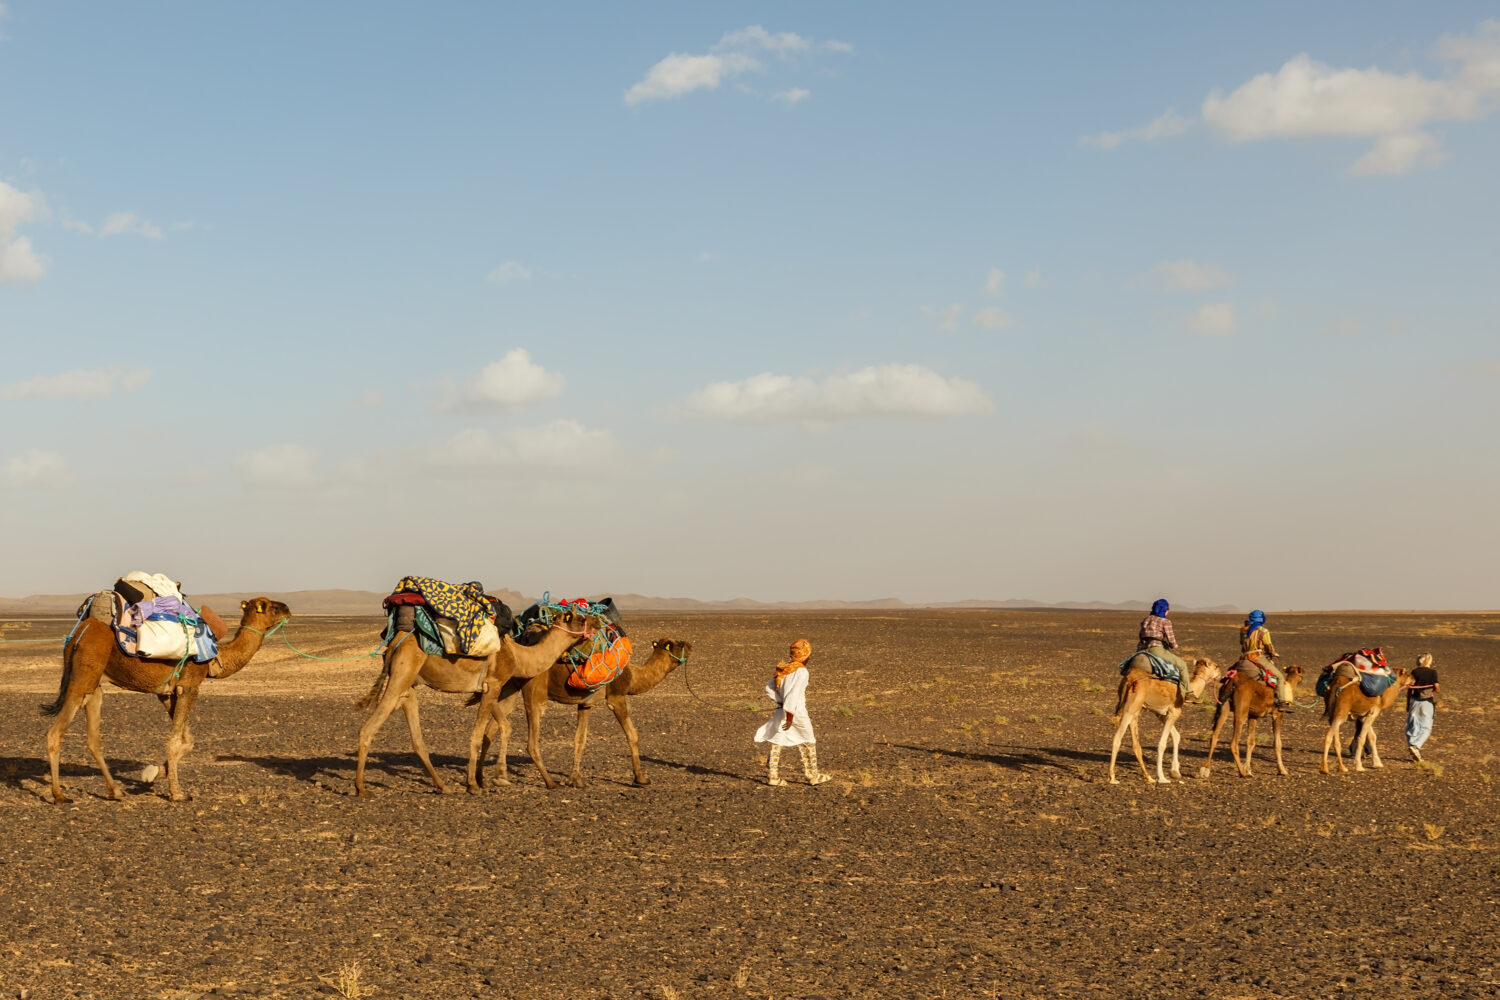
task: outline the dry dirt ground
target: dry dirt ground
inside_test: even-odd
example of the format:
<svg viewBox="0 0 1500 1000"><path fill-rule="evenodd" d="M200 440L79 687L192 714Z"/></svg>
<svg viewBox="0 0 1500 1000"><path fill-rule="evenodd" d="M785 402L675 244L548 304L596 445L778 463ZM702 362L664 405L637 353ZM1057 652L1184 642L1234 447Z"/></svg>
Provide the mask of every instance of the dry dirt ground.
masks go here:
<svg viewBox="0 0 1500 1000"><path fill-rule="evenodd" d="M1304 709L1287 721L1287 778L1263 754L1248 781L1221 758L1208 781L1198 778L1210 711L1195 705L1184 718L1184 782L1151 787L1126 757L1119 786L1104 783L1118 662L1131 649L1137 617L1113 612L950 612L633 616L626 622L639 640L668 634L694 643L690 694L681 671L633 703L651 786L632 787L623 736L605 710L594 713L584 789L544 790L521 745L511 745L514 785L482 796L438 795L426 784L398 713L377 739L369 800L350 796L358 714L349 707L377 672L373 661L325 664L272 647L235 678L207 682L193 722L198 745L183 766L192 802L174 806L133 776L160 756L166 723L154 698L114 691L105 701L105 747L127 796L106 802L77 721L65 747L65 781L77 804L59 807L44 799L43 720L36 706L55 692L59 659L53 645L0 645L0 997L312 997L342 992L379 997L787 998L836 997L1492 997L1500 990L1496 801L1500 774L1500 616L1273 615L1278 648L1313 671L1345 649L1382 643L1400 663L1431 650L1445 686L1426 769L1405 759L1400 708L1380 719L1384 770L1319 776L1319 713ZM814 644L810 702L831 784L769 789L751 733L768 712L759 688L792 637ZM470 715L457 697L428 693L421 702L427 737L440 769L460 783ZM328 657L361 652L375 645L375 620L306 617L287 629L299 647ZM1186 615L1177 624L1186 644L1223 662L1233 658L1236 618ZM542 748L554 774L569 770L573 711L552 706ZM12 640L62 634L55 619L8 632Z"/></svg>

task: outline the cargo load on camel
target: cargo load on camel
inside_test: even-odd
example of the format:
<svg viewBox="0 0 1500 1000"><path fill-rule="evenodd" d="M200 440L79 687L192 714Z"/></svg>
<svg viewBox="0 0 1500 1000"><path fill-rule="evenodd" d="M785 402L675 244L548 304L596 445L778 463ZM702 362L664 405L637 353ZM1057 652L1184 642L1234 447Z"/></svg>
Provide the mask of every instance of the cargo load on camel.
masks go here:
<svg viewBox="0 0 1500 1000"><path fill-rule="evenodd" d="M456 585L430 577L408 576L401 579L383 604L388 616L383 639L388 643L400 632L414 633L423 651L431 655L490 656L501 648L501 635L511 632L514 622L511 611L500 598L487 594L482 584L476 581Z"/></svg>
<svg viewBox="0 0 1500 1000"><path fill-rule="evenodd" d="M542 636L555 614L572 608L596 620L597 626L589 642L567 652L558 660L571 666L566 681L568 687L581 692L590 692L606 686L618 678L629 665L633 648L624 628L622 617L611 597L605 597L595 602L582 598L552 603L548 594L544 594L542 600L526 609L517 622L518 641L527 644Z"/></svg>
<svg viewBox="0 0 1500 1000"><path fill-rule="evenodd" d="M1316 685L1316 694L1321 697L1326 695L1343 668L1342 673L1351 680L1357 679L1362 692L1368 697L1377 698L1396 681L1396 674L1390 667L1381 647L1346 653L1323 669Z"/></svg>
<svg viewBox="0 0 1500 1000"><path fill-rule="evenodd" d="M218 657L218 644L227 630L224 621L209 608L194 609L184 597L179 583L162 574L152 574L136 571L119 578L112 589L91 594L76 611L77 623L91 617L108 625L113 629L119 649L124 655L146 659L210 662Z"/></svg>

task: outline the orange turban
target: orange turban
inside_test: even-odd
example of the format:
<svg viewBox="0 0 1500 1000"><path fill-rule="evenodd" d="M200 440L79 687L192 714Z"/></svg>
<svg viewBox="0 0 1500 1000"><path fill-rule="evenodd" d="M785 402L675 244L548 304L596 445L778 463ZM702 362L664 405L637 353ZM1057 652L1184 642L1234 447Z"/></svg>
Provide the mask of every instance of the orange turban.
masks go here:
<svg viewBox="0 0 1500 1000"><path fill-rule="evenodd" d="M792 643L789 652L790 660L781 662L777 666L774 676L775 683L778 689L782 686L784 678L799 669L803 668L811 653L810 643L804 639L800 639Z"/></svg>

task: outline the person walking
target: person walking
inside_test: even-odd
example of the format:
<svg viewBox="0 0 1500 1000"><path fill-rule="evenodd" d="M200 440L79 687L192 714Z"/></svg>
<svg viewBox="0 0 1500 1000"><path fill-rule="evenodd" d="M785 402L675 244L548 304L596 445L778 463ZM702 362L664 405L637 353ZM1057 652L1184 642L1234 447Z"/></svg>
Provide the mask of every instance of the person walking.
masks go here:
<svg viewBox="0 0 1500 1000"><path fill-rule="evenodd" d="M1165 598L1154 601L1150 613L1142 622L1139 629L1137 651L1146 651L1176 667L1179 674L1178 686L1185 701L1192 699L1188 663L1173 651L1179 648L1172 623L1168 618L1170 610L1169 602Z"/></svg>
<svg viewBox="0 0 1500 1000"><path fill-rule="evenodd" d="M816 737L806 706L811 646L806 639L798 639L789 648L789 659L778 664L764 691L778 706L774 715L756 731L754 738L757 743L770 743L767 785L783 786L788 783L778 775L782 747L796 745L801 756L805 775L810 785L818 785L830 781L830 776L819 770L816 752Z"/></svg>
<svg viewBox="0 0 1500 1000"><path fill-rule="evenodd" d="M1405 730L1409 753L1413 760L1421 762L1422 758L1421 749L1431 735L1437 696L1441 691L1436 669L1432 667L1433 658L1430 653L1425 653L1417 658L1417 666L1413 672L1411 684L1407 692L1407 714Z"/></svg>

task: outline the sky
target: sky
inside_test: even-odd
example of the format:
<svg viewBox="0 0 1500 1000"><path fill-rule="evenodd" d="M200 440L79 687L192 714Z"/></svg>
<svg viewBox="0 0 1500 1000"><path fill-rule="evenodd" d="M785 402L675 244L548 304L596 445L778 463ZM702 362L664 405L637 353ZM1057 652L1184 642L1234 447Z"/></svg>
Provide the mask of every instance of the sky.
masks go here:
<svg viewBox="0 0 1500 1000"><path fill-rule="evenodd" d="M709 599L1136 600L1268 608L1498 608L1500 425L1500 6L1468 3L1004 4L94 4L4 0L0 34L0 596L91 591L134 569L169 573L192 592L388 587L411 573L554 594L628 592Z"/></svg>

